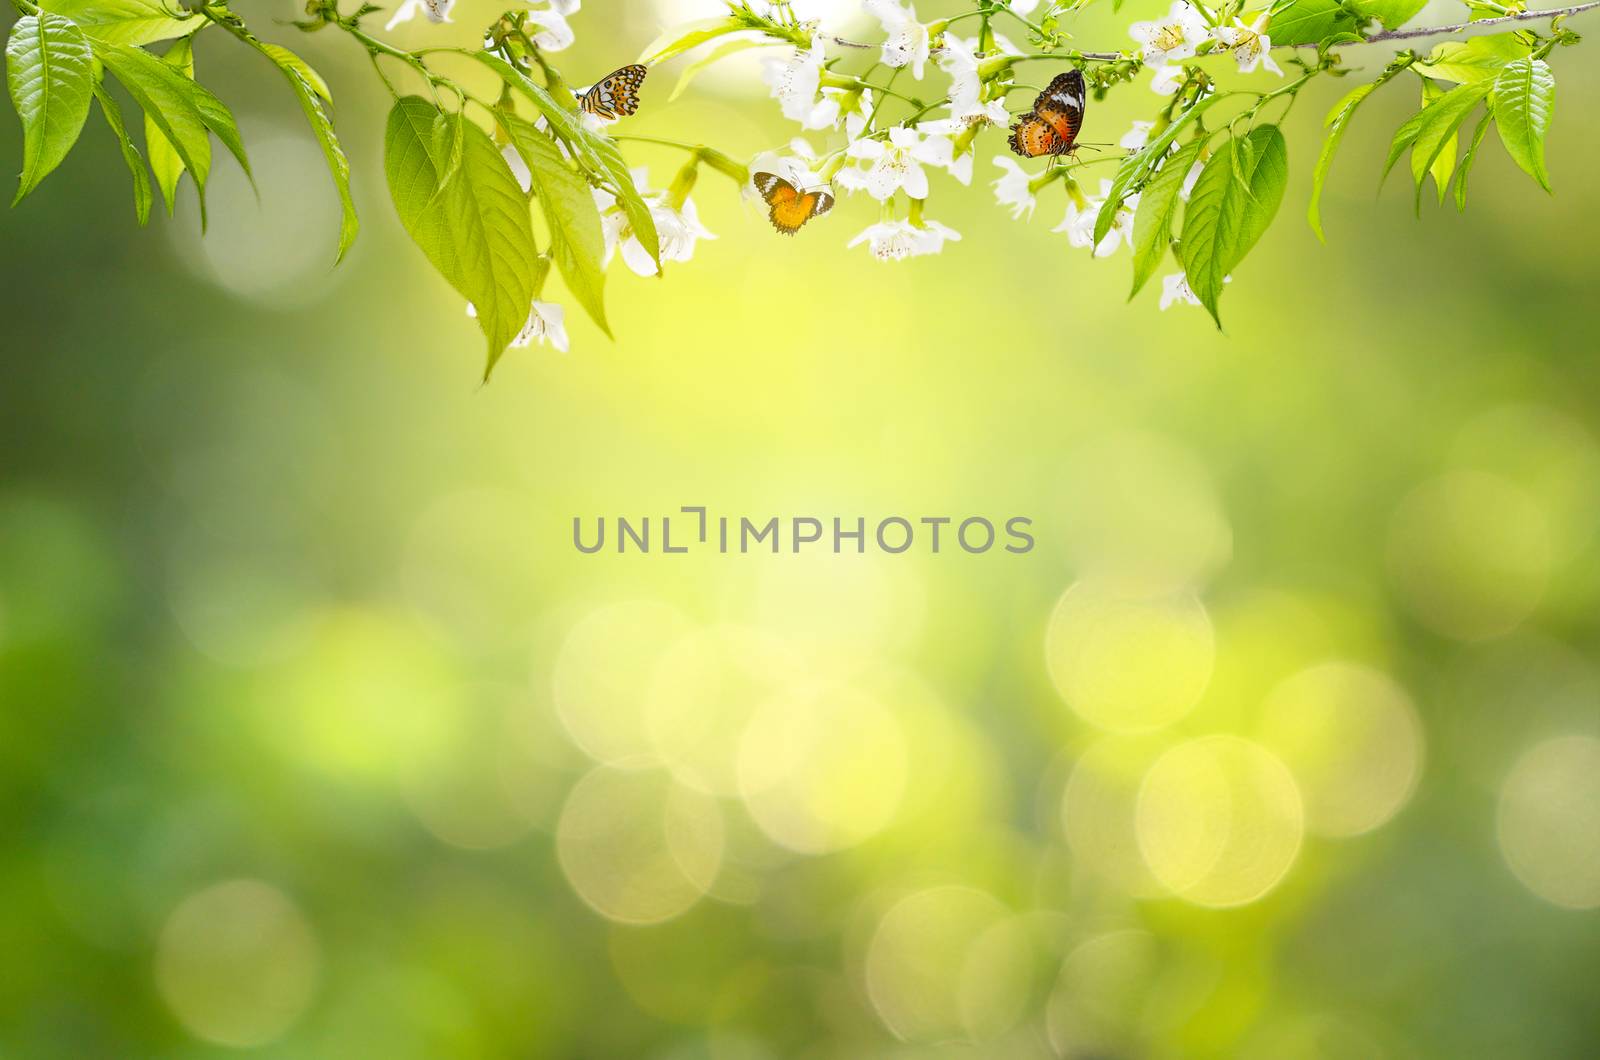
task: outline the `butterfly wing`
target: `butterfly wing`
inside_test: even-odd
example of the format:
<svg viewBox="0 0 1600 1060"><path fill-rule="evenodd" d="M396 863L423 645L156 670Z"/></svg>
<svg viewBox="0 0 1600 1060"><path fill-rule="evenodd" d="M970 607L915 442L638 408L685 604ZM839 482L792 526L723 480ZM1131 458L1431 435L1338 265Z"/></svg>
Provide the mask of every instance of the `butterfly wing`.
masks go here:
<svg viewBox="0 0 1600 1060"><path fill-rule="evenodd" d="M752 175L752 182L767 204L775 204L780 198L787 199L797 196L797 190L790 182L776 174L765 172L757 172Z"/></svg>
<svg viewBox="0 0 1600 1060"><path fill-rule="evenodd" d="M779 232L793 236L809 219L827 213L834 204L834 197L827 191L801 191L784 178L772 173L759 172L752 175L752 181L770 207L769 220Z"/></svg>
<svg viewBox="0 0 1600 1060"><path fill-rule="evenodd" d="M1074 69L1057 76L1035 100L1033 113L1049 125L1063 144L1056 153L1064 153L1072 148L1082 124L1086 102L1085 80L1081 71Z"/></svg>
<svg viewBox="0 0 1600 1060"><path fill-rule="evenodd" d="M629 116L636 112L640 104L640 92L649 68L639 64L631 64L614 71L591 87L580 99L582 110L613 121L619 116Z"/></svg>
<svg viewBox="0 0 1600 1060"><path fill-rule="evenodd" d="M774 227L783 234L794 235L805 222L814 216L818 201L817 193L806 192L773 203L769 213L769 218Z"/></svg>
<svg viewBox="0 0 1600 1060"><path fill-rule="evenodd" d="M1036 114L1027 114L1013 125L1008 143L1012 150L1022 157L1029 158L1063 153L1067 148L1066 143L1048 121Z"/></svg>

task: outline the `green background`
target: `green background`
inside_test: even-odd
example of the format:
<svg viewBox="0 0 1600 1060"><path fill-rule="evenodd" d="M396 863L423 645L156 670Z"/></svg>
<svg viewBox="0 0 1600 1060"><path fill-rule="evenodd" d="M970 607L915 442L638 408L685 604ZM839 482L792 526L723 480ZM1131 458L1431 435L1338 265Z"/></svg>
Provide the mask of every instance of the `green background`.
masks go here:
<svg viewBox="0 0 1600 1060"><path fill-rule="evenodd" d="M325 173L278 74L224 38L198 41L199 76L237 111L262 184L260 207L230 163L218 167L203 241L187 186L176 219L135 227L121 156L101 126L23 206L0 216L0 323L0 1054L11 1056L468 1056L769 1057L959 1056L1548 1057L1590 1054L1600 1037L1592 996L1600 899L1599 388L1594 349L1597 82L1584 47L1552 56L1560 87L1548 198L1488 142L1466 216L1427 203L1417 221L1402 178L1373 195L1387 135L1416 108L1411 86L1384 88L1358 116L1325 198L1326 248L1301 221L1320 120L1343 86L1315 84L1290 117L1291 184L1280 219L1226 292L1222 335L1200 310L1125 303L1127 258L1096 263L1050 230L1066 205L1057 188L1020 224L991 202L997 137L981 141L973 189L936 175L928 213L963 233L941 256L885 266L842 244L877 217L860 197L785 240L715 172L694 193L714 240L658 281L611 268L612 343L569 308L573 352L513 350L483 387L479 334L396 224L381 181L382 93L352 41L278 28L248 9L262 34L301 49L332 81L364 229L345 265L331 271L337 211ZM571 517L663 516L689 503L731 516L1032 516L1038 545L1029 555L580 556L570 545ZM712 80L668 106L673 69L654 72L630 131L698 140L743 157L785 141L771 101ZM560 63L578 84L634 56L663 24L656 8L593 3L574 19L580 42ZM1156 98L1140 83L1088 114L1084 138L1113 141ZM1329 673L1365 675L1311 732L1302 700ZM464 3L448 31L412 24L396 40L469 40L486 15ZM660 188L682 161L671 149L629 145ZM1109 11L1083 24L1087 43L1118 33ZM20 132L0 121L0 158L18 159Z"/></svg>

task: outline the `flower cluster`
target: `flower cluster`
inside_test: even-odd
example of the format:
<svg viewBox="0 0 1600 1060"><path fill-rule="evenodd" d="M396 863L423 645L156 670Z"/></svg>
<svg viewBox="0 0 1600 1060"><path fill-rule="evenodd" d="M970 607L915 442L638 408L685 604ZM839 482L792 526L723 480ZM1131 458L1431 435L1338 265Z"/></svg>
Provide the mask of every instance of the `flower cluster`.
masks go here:
<svg viewBox="0 0 1600 1060"><path fill-rule="evenodd" d="M603 265L619 255L633 273L654 276L665 263L689 261L699 240L713 239L688 193L702 161L741 182L745 196L766 201L777 229L791 235L833 208L836 195L871 200L877 217L846 241L885 262L939 253L962 235L927 214L941 176L969 186L984 143L1010 149L990 151L993 197L1016 220L1028 219L1051 197L1063 212L1051 231L1096 259L1131 249L1137 290L1173 246L1181 270L1164 275L1159 305L1202 304L1215 316L1217 293L1246 246L1218 253L1200 278L1172 226L1179 207L1190 203L1198 178L1225 160L1241 190L1213 179L1208 195L1258 203L1257 183L1276 201L1278 164L1265 164L1252 131L1262 124L1282 140L1263 108L1277 99L1292 106L1302 85L1321 72L1341 73L1332 45L1363 38L1360 15L1329 15L1328 38L1312 59L1289 53L1300 76L1264 90L1227 85L1232 76L1286 75L1273 57L1272 10L1294 23L1295 5L1321 0L1173 0L1164 17L1130 24L1128 45L1116 52L1079 52L1057 24L1075 8L1062 0L974 0L974 8L929 21L907 0L861 0L854 20L825 0L723 0L727 14L664 34L641 60L647 67L689 54L683 82L714 61L749 48L766 49L761 76L779 113L798 128L787 146L740 163L701 146L654 140L693 153L669 189L651 189L644 168L631 170L635 198L619 203L615 185L591 188L604 236ZM528 12L507 16L549 81L560 79L539 53L567 49L581 0L531 0ZM1086 118L1114 88L1142 80L1159 99L1152 112L1098 144L1078 140ZM566 346L560 308L538 300L518 343L540 340ZM406 0L389 25L423 15L432 22L449 22L452 0ZM619 116L603 108L583 106L579 123L603 135ZM1225 98L1242 106L1217 125L1199 116ZM1306 45L1305 12L1280 47ZM1413 53L1384 72L1379 84L1419 58ZM647 241L634 230L646 212L655 231ZM1087 181L1081 171L1104 164L1118 169ZM1511 53L1485 52L1486 65L1513 62ZM507 160L529 186L517 152L507 147ZM877 26L867 41L858 40L862 23ZM493 26L485 47L497 44Z"/></svg>
<svg viewBox="0 0 1600 1060"><path fill-rule="evenodd" d="M1038 46L1059 43L1030 19L1038 0L1019 0L980 9L979 33L962 37L948 20L923 21L906 0L863 0L862 9L882 31L871 68L889 71L881 80L841 72L858 43L844 40L799 4L735 4L727 32L782 46L782 54L764 62L764 79L783 116L807 133L843 133L842 140L819 156L805 139L796 139L788 155L763 156L761 170L779 173L798 187L830 186L848 193L862 193L879 203L880 219L849 241L886 261L939 252L960 234L923 214L932 190L930 174L942 173L970 185L981 132L1005 128L1014 119L1009 94L1025 87L1017 77L1022 63L1053 56L1050 50L1027 52L994 26L1006 15ZM1271 58L1265 9L1246 15L1237 2L1210 12L1193 0L1176 0L1165 19L1136 23L1129 29L1134 46L1108 64L1123 81L1148 68L1154 90L1170 98L1185 93L1189 104L1209 90L1209 81L1194 63L1200 56L1231 53L1241 74L1262 68L1283 74ZM1002 176L992 182L996 199L1016 220L1031 216L1044 189L1054 186L1065 193L1065 219L1053 230L1065 234L1069 244L1102 257L1131 242L1139 195L1120 196L1108 227L1094 234L1112 182L1099 180L1099 195L1085 193L1075 172L1080 168L1123 157L1115 154L1081 162L1070 150L1043 158L1040 168L1029 169L1007 154L992 157ZM937 71L944 78L943 95L928 105L899 85L903 74L920 83ZM1127 153L1142 152L1159 121L1140 120L1117 140ZM1189 300L1179 272L1162 304ZM1184 187L1185 198L1200 167L1197 162ZM1171 105L1158 124L1171 122Z"/></svg>

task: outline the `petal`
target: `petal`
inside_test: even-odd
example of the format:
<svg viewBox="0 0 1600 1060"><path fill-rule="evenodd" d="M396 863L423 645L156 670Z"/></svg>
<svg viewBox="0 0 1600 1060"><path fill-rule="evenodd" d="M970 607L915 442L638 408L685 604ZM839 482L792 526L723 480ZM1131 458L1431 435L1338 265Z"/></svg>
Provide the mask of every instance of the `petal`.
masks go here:
<svg viewBox="0 0 1600 1060"><path fill-rule="evenodd" d="M906 167L902 180L902 184L906 192L910 197L918 199L927 199L929 192L929 183L925 172L920 165L913 163Z"/></svg>
<svg viewBox="0 0 1600 1060"><path fill-rule="evenodd" d="M655 262L650 256L636 237L631 237L621 243L621 253L624 261L632 271L641 276L652 276L657 274L658 270Z"/></svg>
<svg viewBox="0 0 1600 1060"><path fill-rule="evenodd" d="M408 21L415 17L418 10L421 6L422 0L404 0L390 20L385 25L385 30L391 30L400 24Z"/></svg>

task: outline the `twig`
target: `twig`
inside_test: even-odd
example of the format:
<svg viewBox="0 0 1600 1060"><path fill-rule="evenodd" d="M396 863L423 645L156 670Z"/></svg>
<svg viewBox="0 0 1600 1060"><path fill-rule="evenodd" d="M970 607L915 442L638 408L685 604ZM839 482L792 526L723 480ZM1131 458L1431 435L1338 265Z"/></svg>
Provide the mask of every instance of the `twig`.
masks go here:
<svg viewBox="0 0 1600 1060"><path fill-rule="evenodd" d="M1557 9L1531 10L1493 18L1442 26L1419 27L1410 29L1382 31L1352 43L1370 44L1388 41L1412 39L1457 33L1512 23L1570 16L1600 7L1600 0ZM1316 47L1315 43L1293 47Z"/></svg>

